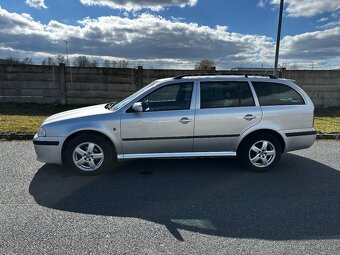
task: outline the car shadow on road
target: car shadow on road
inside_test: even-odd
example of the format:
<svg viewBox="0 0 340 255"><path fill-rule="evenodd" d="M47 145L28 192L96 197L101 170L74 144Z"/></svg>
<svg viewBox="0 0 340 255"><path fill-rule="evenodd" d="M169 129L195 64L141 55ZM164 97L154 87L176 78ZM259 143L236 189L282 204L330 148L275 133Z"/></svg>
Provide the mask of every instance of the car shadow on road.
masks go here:
<svg viewBox="0 0 340 255"><path fill-rule="evenodd" d="M164 225L177 240L183 240L179 230L188 230L210 235L239 238L254 238L272 240L291 240L335 238L340 236L340 172L316 161L292 154L283 155L280 165L270 173L252 173L241 170L234 159L193 159L153 160L136 160L120 163L113 172L101 176L91 177L77 176L62 166L45 165L39 169L30 184L29 191L39 205L59 210L85 214L138 218Z"/></svg>

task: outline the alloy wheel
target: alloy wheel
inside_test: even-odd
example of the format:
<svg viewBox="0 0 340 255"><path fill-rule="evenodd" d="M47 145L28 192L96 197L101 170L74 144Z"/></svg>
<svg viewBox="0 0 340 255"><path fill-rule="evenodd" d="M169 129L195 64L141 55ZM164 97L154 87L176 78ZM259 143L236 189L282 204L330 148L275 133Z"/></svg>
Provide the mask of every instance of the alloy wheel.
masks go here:
<svg viewBox="0 0 340 255"><path fill-rule="evenodd" d="M276 150L274 145L270 142L266 140L256 141L250 148L249 153L249 159L252 164L257 167L262 168L267 167L272 164L276 156Z"/></svg>
<svg viewBox="0 0 340 255"><path fill-rule="evenodd" d="M91 142L86 142L79 145L74 149L73 154L73 161L76 167L78 167L80 170L88 172L97 170L102 164L104 160L104 154L102 148L96 144Z"/></svg>

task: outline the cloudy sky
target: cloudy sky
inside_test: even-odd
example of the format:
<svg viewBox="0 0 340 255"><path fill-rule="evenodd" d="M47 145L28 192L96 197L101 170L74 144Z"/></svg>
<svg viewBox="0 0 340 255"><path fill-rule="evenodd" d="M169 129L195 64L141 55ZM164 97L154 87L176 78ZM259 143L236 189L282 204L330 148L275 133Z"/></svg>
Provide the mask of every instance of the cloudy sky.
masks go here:
<svg viewBox="0 0 340 255"><path fill-rule="evenodd" d="M219 70L236 67L269 67L273 66L279 0L0 0L0 58L15 57L19 58L32 57L35 63L39 63L44 57L65 54L65 40L68 41L70 57L85 55L100 61L107 59L115 60L128 59L131 67L140 64L150 68L192 68L197 61L204 58L214 60ZM284 14L280 63L289 67L333 69L340 68L340 0L286 0Z"/></svg>

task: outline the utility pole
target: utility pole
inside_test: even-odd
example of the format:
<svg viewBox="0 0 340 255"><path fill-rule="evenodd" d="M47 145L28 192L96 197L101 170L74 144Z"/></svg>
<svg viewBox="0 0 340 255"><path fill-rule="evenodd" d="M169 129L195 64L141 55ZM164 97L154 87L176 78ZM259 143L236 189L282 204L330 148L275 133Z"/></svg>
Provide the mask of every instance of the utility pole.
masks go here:
<svg viewBox="0 0 340 255"><path fill-rule="evenodd" d="M278 72L277 71L278 65L279 51L280 45L281 33L282 19L284 3L284 0L281 0L280 3L279 19L278 24L277 38L276 47L275 59L274 72L274 76L277 76Z"/></svg>
<svg viewBox="0 0 340 255"><path fill-rule="evenodd" d="M66 51L67 61L66 59L66 64L67 66L69 62L68 51L68 41L65 40L64 42L65 42Z"/></svg>

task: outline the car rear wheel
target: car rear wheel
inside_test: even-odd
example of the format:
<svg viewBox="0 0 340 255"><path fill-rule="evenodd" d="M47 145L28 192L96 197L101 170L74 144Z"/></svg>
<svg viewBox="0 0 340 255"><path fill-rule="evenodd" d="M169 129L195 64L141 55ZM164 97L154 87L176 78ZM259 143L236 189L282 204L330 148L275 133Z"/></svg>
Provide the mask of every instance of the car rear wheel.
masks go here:
<svg viewBox="0 0 340 255"><path fill-rule="evenodd" d="M246 140L241 146L238 152L238 156L241 162L246 169L256 172L262 172L267 171L275 167L279 160L281 155L281 147L279 141L273 136L268 134L268 135L253 136Z"/></svg>
<svg viewBox="0 0 340 255"><path fill-rule="evenodd" d="M79 174L84 175L98 175L110 169L112 165L114 152L112 147L106 140L99 136L85 134L75 137L69 144L66 149L65 154L65 164Z"/></svg>

